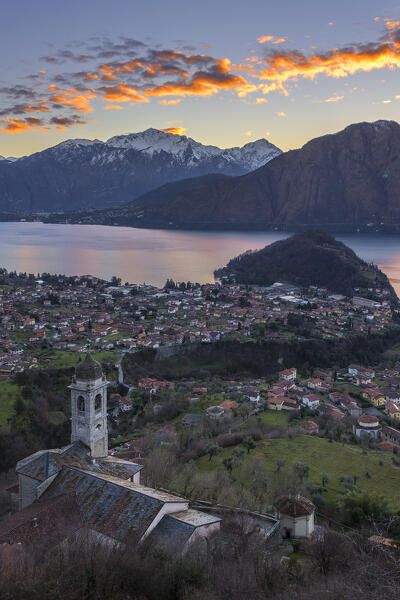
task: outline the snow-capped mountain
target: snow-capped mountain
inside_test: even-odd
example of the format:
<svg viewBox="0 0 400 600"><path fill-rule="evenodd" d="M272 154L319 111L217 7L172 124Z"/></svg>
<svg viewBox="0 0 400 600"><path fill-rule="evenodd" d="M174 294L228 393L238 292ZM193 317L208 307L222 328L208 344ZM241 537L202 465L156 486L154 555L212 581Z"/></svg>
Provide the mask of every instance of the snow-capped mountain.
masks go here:
<svg viewBox="0 0 400 600"><path fill-rule="evenodd" d="M249 143L242 147L222 149L216 146L202 144L187 136L174 134L151 128L142 132L112 137L105 144L114 148L131 149L140 151L150 156L164 152L180 158L189 165L196 165L200 162L212 159L221 158L221 162L225 162L240 165L244 171L255 170L282 152L278 148L266 140L262 139Z"/></svg>
<svg viewBox="0 0 400 600"><path fill-rule="evenodd" d="M204 145L190 138L154 129L147 129L146 131L113 137L106 141L83 139L69 139L55 146L13 162L8 159L0 161L0 210L29 211L51 211L108 207L122 204L166 183L208 174L241 175L260 167L282 153L277 147L264 139L249 143L242 147L222 149L215 146Z"/></svg>
<svg viewBox="0 0 400 600"><path fill-rule="evenodd" d="M16 157L5 157L0 155L0 161L13 162L17 161L19 159Z"/></svg>
<svg viewBox="0 0 400 600"><path fill-rule="evenodd" d="M0 156L0 161L9 162L16 162L14 161L19 160L19 158L15 156Z"/></svg>

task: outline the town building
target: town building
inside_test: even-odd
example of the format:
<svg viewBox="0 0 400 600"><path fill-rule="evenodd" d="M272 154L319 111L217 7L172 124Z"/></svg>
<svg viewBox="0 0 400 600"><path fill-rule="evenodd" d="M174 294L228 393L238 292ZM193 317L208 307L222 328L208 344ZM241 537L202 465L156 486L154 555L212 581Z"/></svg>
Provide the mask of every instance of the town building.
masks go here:
<svg viewBox="0 0 400 600"><path fill-rule="evenodd" d="M382 428L377 417L370 415L363 414L358 418L356 422L353 426L353 431L356 436L360 438L369 436L378 439Z"/></svg>

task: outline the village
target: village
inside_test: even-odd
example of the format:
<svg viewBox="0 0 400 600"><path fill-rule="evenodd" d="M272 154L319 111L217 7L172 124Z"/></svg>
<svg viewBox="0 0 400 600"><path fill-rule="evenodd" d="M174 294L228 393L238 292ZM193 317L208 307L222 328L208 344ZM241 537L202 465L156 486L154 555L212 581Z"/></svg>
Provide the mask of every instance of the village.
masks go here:
<svg viewBox="0 0 400 600"><path fill-rule="evenodd" d="M343 339L351 333L372 334L385 331L399 315L391 306L387 290L376 289L362 290L363 296L345 297L314 286L304 289L280 283L267 287L220 284L178 284L168 280L163 290L147 285L122 285L116 277L113 285L92 276L79 277L49 276L38 277L5 273L0 281L0 379L6 379L19 371L51 365L64 367L76 364L79 355L87 351L96 352L99 359L115 363L124 352L134 352L144 348L159 348L195 343L210 343L222 340L248 341L259 338L284 341L310 339Z"/></svg>
<svg viewBox="0 0 400 600"><path fill-rule="evenodd" d="M398 319L398 310L389 303L386 290L375 289L363 290L364 296L345 297L314 286L304 289L280 283L267 287L226 284L176 284L170 279L162 290L148 285L122 285L119 279L106 282L94 277L32 276L9 274L3 269L0 290L0 403L2 382L25 370L76 365L86 351L110 366L109 372L116 384L123 384L122 357L148 348L173 354L188 345L230 340L238 343L253 340L273 340L342 339L352 334L375 334L389 330ZM243 413L247 416L265 409L296 414L300 410L341 420L349 416L357 421L353 428L357 437L372 436L383 450L398 451L400 439L393 429L400 421L400 368L384 369L377 374L374 369L350 364L348 368L312 369L309 377L301 377L296 368L282 370L277 381L272 378L237 381L221 380L217 388L223 401L213 404L216 394L207 394L207 381L184 382L184 389L191 399L203 399L204 414L192 415L187 409L183 424L196 421L203 417L218 420ZM136 413L135 400L138 390L146 392L156 413L161 405L153 399L183 383L148 377L125 383L127 393L111 393L109 407L117 421L120 413ZM315 433L319 429L311 421L304 426L306 433Z"/></svg>

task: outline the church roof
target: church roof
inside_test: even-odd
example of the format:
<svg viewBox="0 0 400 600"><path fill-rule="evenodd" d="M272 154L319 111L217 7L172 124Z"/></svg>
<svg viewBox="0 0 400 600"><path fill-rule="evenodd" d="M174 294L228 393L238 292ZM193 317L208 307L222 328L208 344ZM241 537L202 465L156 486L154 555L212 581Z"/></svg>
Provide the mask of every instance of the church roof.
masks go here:
<svg viewBox="0 0 400 600"><path fill-rule="evenodd" d="M99 379L103 376L103 373L101 365L98 361L94 360L92 356L88 353L85 357L85 359L77 364L75 371L76 379L82 381L87 381Z"/></svg>
<svg viewBox="0 0 400 600"><path fill-rule="evenodd" d="M47 500L33 503L5 520L0 521L0 546L4 543L11 545L19 543L36 546L43 539L47 549L59 543L78 529L82 527L82 523L77 504L74 494L65 494Z"/></svg>
<svg viewBox="0 0 400 600"><path fill-rule="evenodd" d="M171 544L182 550L185 545L189 540L194 532L198 527L207 526L211 524L220 522L221 518L215 515L192 509L165 515L152 531L147 539L152 544L157 544L171 546Z"/></svg>
<svg viewBox="0 0 400 600"><path fill-rule="evenodd" d="M41 482L58 473L65 463L78 466L83 465L88 465L89 461L88 450L82 442L74 442L74 443L59 449L41 450L19 461L16 466L16 473L25 475Z"/></svg>
<svg viewBox="0 0 400 600"><path fill-rule="evenodd" d="M170 548L172 546L182 550L193 534L196 528L192 525L174 518L173 515L165 515L152 531L146 540L146 542L152 545L164 545Z"/></svg>
<svg viewBox="0 0 400 600"><path fill-rule="evenodd" d="M94 473L71 467L65 466L44 493L42 499L49 498L68 493L74 493L77 501L83 522L89 527L103 534L121 541L133 536L141 538L150 526L165 504L170 503L186 503L186 500L165 492L161 492L107 475Z"/></svg>
<svg viewBox="0 0 400 600"><path fill-rule="evenodd" d="M108 457L100 458L93 462L90 457L90 451L82 442L78 441L63 448L59 449L42 450L18 462L16 468L16 472L42 482L56 474L62 469L63 465L68 465L86 470L127 479L141 470L143 466L127 460L123 460L115 457Z"/></svg>

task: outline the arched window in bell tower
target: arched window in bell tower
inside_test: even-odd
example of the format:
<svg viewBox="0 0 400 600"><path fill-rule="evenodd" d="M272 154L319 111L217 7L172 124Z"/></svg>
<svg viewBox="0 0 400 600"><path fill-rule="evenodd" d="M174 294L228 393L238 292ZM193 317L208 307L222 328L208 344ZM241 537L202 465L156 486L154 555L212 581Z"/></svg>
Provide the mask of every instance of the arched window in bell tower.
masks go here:
<svg viewBox="0 0 400 600"><path fill-rule="evenodd" d="M85 399L81 394L77 399L77 407L78 411L83 412L85 412Z"/></svg>
<svg viewBox="0 0 400 600"><path fill-rule="evenodd" d="M97 394L95 398L95 411L101 410L102 406L102 396L101 394Z"/></svg>

